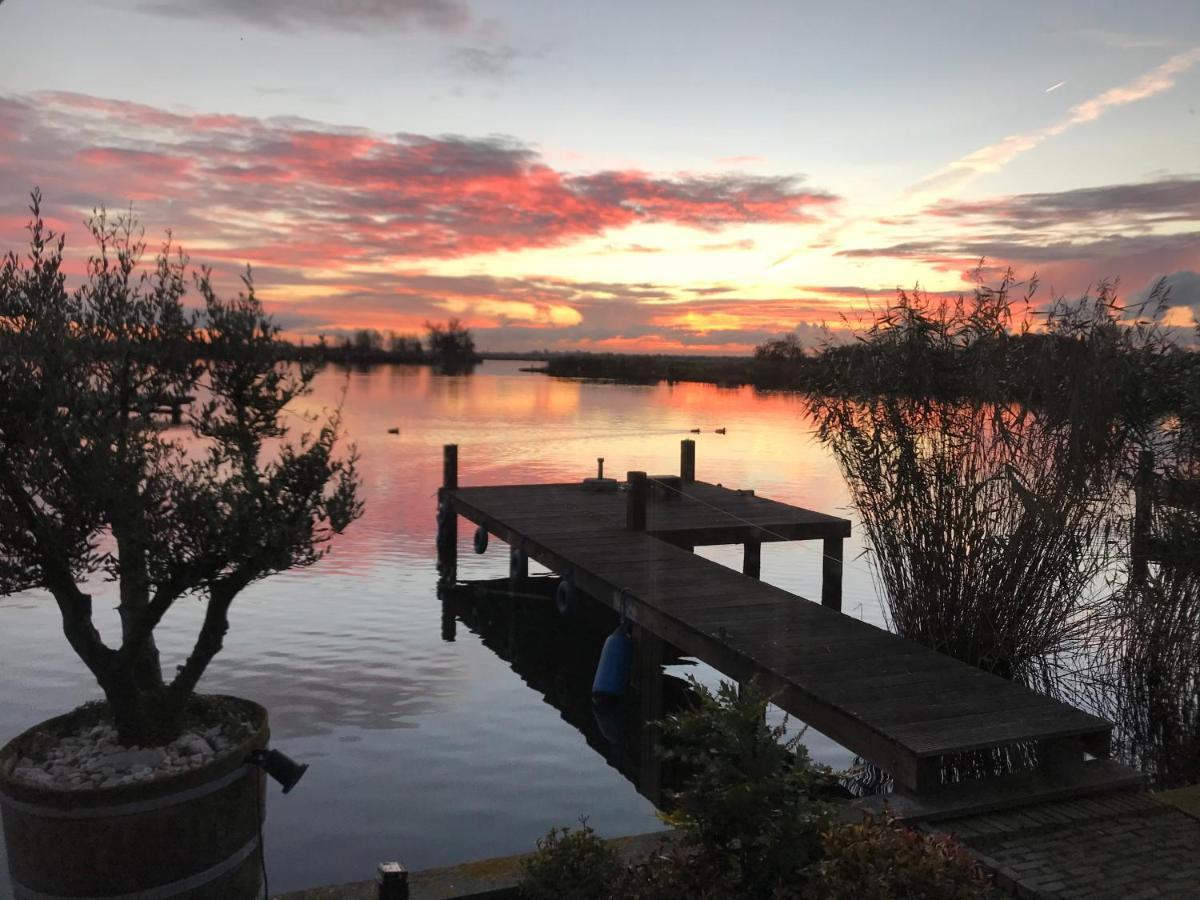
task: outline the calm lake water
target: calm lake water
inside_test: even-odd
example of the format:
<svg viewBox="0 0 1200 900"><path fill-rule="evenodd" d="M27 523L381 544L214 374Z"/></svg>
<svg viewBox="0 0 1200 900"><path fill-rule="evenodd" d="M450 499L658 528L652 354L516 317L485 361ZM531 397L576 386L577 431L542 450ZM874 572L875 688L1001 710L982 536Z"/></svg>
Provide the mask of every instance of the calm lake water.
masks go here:
<svg viewBox="0 0 1200 900"><path fill-rule="evenodd" d="M315 568L282 574L252 586L235 603L227 645L206 676L201 689L252 698L269 708L274 746L312 766L298 787L284 798L272 784L265 833L271 892L371 878L379 861L397 859L414 869L527 850L552 826L575 824L581 815L605 836L659 828L652 806L531 688L471 632L459 626L454 642L443 641L434 552L435 494L441 478L441 445L458 442L462 485L573 480L594 475L596 457L606 457L606 474L677 472L680 438L697 439L697 477L852 519L846 487L831 454L814 439L801 397L695 384L646 387L561 381L518 371L523 362L488 362L469 376L440 376L423 367L382 367L360 372L323 371L304 406L316 410L342 402L346 428L360 449L366 512L334 545L333 553ZM6 738L99 694L62 636L55 607L47 597L29 593L0 599L0 736ZM816 542L763 545L762 578L800 595L819 598L821 559ZM847 542L843 610L883 625L879 603L856 536ZM185 655L199 623L201 604L182 601L158 631L167 672ZM507 576L507 547L497 540L483 557L470 552L471 528L460 525L459 579ZM810 730L805 738L815 759L840 767L851 762L849 753ZM98 586L96 605L105 634L116 628L108 586ZM703 555L740 569L741 547L704 548ZM713 684L717 674L699 666L688 671ZM0 896L10 893L5 874L0 874ZM0 847L0 873L8 871Z"/></svg>

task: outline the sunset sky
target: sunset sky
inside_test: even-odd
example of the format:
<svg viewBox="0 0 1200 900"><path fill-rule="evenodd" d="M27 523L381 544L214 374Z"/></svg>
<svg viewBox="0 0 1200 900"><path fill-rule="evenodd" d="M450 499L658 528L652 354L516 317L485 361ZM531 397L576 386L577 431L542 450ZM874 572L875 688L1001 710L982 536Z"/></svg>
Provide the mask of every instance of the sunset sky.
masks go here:
<svg viewBox="0 0 1200 900"><path fill-rule="evenodd" d="M426 319L463 318L484 350L563 349L744 353L768 336L794 330L811 342L821 322L837 327L901 287L967 291L980 257L990 280L1006 267L1041 278L1043 299L1119 276L1126 297L1138 297L1158 275L1171 278L1172 324L1191 325L1200 296L1200 2L805 3L705 2L600 3L467 0L5 0L0 9L0 248L20 247L28 191L40 185L50 218L79 252L86 248L81 221L93 206L136 210L154 241L169 227L194 259L230 274L249 262L262 296L291 336L337 335L360 326L415 333Z"/></svg>

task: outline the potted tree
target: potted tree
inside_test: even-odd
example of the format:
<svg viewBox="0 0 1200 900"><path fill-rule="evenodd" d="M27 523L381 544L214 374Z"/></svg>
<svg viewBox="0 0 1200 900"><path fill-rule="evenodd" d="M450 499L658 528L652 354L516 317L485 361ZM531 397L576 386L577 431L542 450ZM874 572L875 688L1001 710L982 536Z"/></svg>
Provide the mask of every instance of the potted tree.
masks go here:
<svg viewBox="0 0 1200 900"><path fill-rule="evenodd" d="M217 295L207 268L189 275L188 259L167 240L151 266L142 266L145 244L133 219L96 213L88 224L96 245L80 288L68 290L64 274L64 241L45 227L36 190L32 196L29 253L8 255L0 268L0 593L39 588L56 602L67 641L94 677L105 698L34 727L0 749L0 798L12 876L17 890L40 896L105 896L155 890L155 896L255 897L261 889L257 848L263 790L261 775L246 760L268 740L266 712L251 701L196 693L201 677L222 646L232 602L245 587L273 573L317 562L338 533L360 514L354 454L337 455L338 418L312 419L300 438L291 439L284 407L309 391L314 369L281 363L279 330L264 313L247 271L244 290L231 300ZM202 599L205 613L189 654L165 676L153 635L166 613L184 596ZM104 640L92 616L95 595L116 600L118 639ZM169 427L162 410L187 404L190 409L181 427ZM193 312L183 301L193 282L203 305Z"/></svg>

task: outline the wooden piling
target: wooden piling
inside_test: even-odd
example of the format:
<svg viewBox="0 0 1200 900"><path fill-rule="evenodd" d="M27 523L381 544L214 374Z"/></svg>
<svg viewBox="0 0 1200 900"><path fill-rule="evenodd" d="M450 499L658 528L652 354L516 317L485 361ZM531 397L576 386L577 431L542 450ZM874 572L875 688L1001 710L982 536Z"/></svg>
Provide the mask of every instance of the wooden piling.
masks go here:
<svg viewBox="0 0 1200 900"><path fill-rule="evenodd" d="M761 541L757 540L747 540L744 545L743 575L757 579L761 578Z"/></svg>
<svg viewBox="0 0 1200 900"><path fill-rule="evenodd" d="M1139 455L1139 462L1134 484L1135 502L1131 541L1130 581L1135 585L1144 584L1148 576L1149 550L1152 527L1152 483L1154 476L1154 453L1150 450L1142 450Z"/></svg>
<svg viewBox="0 0 1200 900"><path fill-rule="evenodd" d="M642 531L646 530L647 480L647 474L643 471L629 471L627 475L628 489L626 500L626 528L630 530Z"/></svg>
<svg viewBox="0 0 1200 900"><path fill-rule="evenodd" d="M664 641L648 629L637 627L636 634L637 687L639 692L641 729L639 752L639 792L657 806L662 804L662 755L658 752L661 730L658 723L664 718L663 675Z"/></svg>
<svg viewBox="0 0 1200 900"><path fill-rule="evenodd" d="M458 486L458 446L454 444L446 444L443 449L443 487L449 489L456 489Z"/></svg>
<svg viewBox="0 0 1200 900"><path fill-rule="evenodd" d="M824 538L823 543L822 578L822 605L840 612L842 608L843 548L843 538Z"/></svg>
<svg viewBox="0 0 1200 900"><path fill-rule="evenodd" d="M378 865L377 890L377 900L408 900L410 895L407 868L397 862L385 862Z"/></svg>
<svg viewBox="0 0 1200 900"><path fill-rule="evenodd" d="M456 579L458 531L457 516L445 496L445 491L458 488L458 445L448 444L443 446L443 484L439 494L439 503L443 505L439 510L438 535L437 544L439 573L443 579L452 580Z"/></svg>
<svg viewBox="0 0 1200 900"><path fill-rule="evenodd" d="M529 577L528 570L528 555L517 545L512 545L510 549L510 587L515 590Z"/></svg>
<svg viewBox="0 0 1200 900"><path fill-rule="evenodd" d="M681 456L680 475L683 482L695 482L695 441L691 439L683 439L681 442Z"/></svg>

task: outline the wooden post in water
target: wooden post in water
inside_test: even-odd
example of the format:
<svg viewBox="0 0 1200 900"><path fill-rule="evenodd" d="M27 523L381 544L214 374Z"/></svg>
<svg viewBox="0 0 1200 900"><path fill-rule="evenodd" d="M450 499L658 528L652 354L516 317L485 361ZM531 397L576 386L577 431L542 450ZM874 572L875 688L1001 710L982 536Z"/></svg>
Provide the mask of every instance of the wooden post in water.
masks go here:
<svg viewBox="0 0 1200 900"><path fill-rule="evenodd" d="M647 474L643 471L628 471L627 476L628 488L626 500L626 527L630 530L644 531L646 527L647 483Z"/></svg>
<svg viewBox="0 0 1200 900"><path fill-rule="evenodd" d="M171 409L171 421L173 425L179 425L182 421L182 409L183 403L182 398L178 397L172 398Z"/></svg>
<svg viewBox="0 0 1200 900"><path fill-rule="evenodd" d="M437 544L439 573L443 579L454 580L456 576L458 532L457 527L457 516L445 492L458 488L458 445L448 444L443 446L443 484L439 494L439 514Z"/></svg>
<svg viewBox="0 0 1200 900"><path fill-rule="evenodd" d="M681 441L681 458L680 473L682 482L695 482L695 441L691 439L685 439Z"/></svg>
<svg viewBox="0 0 1200 900"><path fill-rule="evenodd" d="M757 579L761 578L761 541L754 539L745 541L744 549L743 574L750 577Z"/></svg>
<svg viewBox="0 0 1200 900"><path fill-rule="evenodd" d="M843 538L824 538L823 543L822 578L822 605L840 612L842 608L843 548Z"/></svg>
<svg viewBox="0 0 1200 900"><path fill-rule="evenodd" d="M1131 546L1130 580L1133 585L1144 584L1148 576L1149 548L1152 526L1152 483L1154 476L1154 453L1150 450L1142 450L1139 456L1139 462L1134 484L1135 496L1135 505Z"/></svg>
<svg viewBox="0 0 1200 900"><path fill-rule="evenodd" d="M658 750L660 729L657 723L663 718L663 679L664 641L646 629L639 626L636 631L637 643L638 681L641 729L639 753L639 792L657 806L662 804L662 758Z"/></svg>

